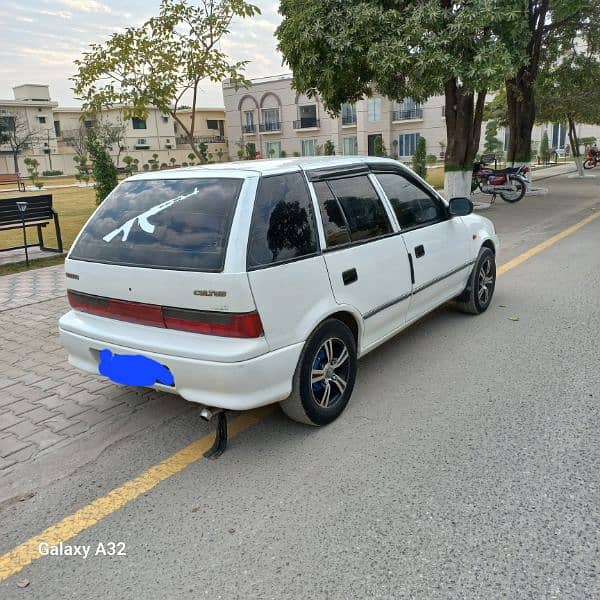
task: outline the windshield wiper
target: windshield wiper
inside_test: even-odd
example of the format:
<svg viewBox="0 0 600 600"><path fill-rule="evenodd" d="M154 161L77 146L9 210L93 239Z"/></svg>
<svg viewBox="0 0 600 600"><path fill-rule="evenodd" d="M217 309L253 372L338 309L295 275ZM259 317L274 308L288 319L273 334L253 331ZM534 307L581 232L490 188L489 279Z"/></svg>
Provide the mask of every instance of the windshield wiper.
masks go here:
<svg viewBox="0 0 600 600"><path fill-rule="evenodd" d="M106 242L111 242L115 237L121 233L123 234L121 241L127 241L128 236L135 222L137 221L141 229L147 233L153 234L155 226L147 220L148 218L168 208L173 205L198 193L198 188L194 188L192 192L163 202L149 209L137 216L129 220L119 227L101 238Z"/></svg>

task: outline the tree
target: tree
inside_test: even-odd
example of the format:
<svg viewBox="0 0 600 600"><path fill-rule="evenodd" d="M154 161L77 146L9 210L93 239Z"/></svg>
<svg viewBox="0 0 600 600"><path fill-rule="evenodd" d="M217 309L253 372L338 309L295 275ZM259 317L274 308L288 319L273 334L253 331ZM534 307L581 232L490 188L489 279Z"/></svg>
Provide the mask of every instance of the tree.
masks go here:
<svg viewBox="0 0 600 600"><path fill-rule="evenodd" d="M387 153L383 140L382 136L380 134L375 138L373 146L374 155L378 157L386 157Z"/></svg>
<svg viewBox="0 0 600 600"><path fill-rule="evenodd" d="M489 154L495 154L499 152L503 149L503 144L497 137L498 133L497 122L493 119L486 122L484 141L484 153Z"/></svg>
<svg viewBox="0 0 600 600"><path fill-rule="evenodd" d="M25 150L31 148L34 143L39 141L41 133L39 129L30 129L28 122L19 114L14 115L0 117L0 128L3 141L9 146L13 159L15 174L19 173L18 155Z"/></svg>
<svg viewBox="0 0 600 600"><path fill-rule="evenodd" d="M505 87L507 102L507 118L510 131L508 154L508 161L514 164L530 162L531 154L531 136L536 117L535 87L542 65L548 65L582 40L592 46L597 46L600 36L600 28L598 24L600 17L600 0L536 0L520 1L514 0L512 10L525 25L524 40L526 47L526 58L515 72L505 79Z"/></svg>
<svg viewBox="0 0 600 600"><path fill-rule="evenodd" d="M40 163L34 158L30 157L26 157L24 160L27 170L33 186L37 187L39 189L43 188L43 183L39 181L39 173L38 168Z"/></svg>
<svg viewBox="0 0 600 600"><path fill-rule="evenodd" d="M92 161L95 184L96 203L99 204L107 197L118 184L116 167L109 154L106 138L103 138L92 131L86 138L86 149Z"/></svg>
<svg viewBox="0 0 600 600"><path fill-rule="evenodd" d="M331 140L327 140L324 145L324 155L328 156L332 156L335 155L335 148L334 144Z"/></svg>
<svg viewBox="0 0 600 600"><path fill-rule="evenodd" d="M577 123L600 124L600 104L598 100L598 81L600 81L600 62L597 56L590 54L579 54L576 49L563 56L560 62L548 66L540 75L536 84L535 92L538 102L538 106L536 118L537 122L567 122L570 146L580 176L583 176L583 159L581 153L581 142L577 134Z"/></svg>
<svg viewBox="0 0 600 600"><path fill-rule="evenodd" d="M551 152L550 151L549 140L547 131L544 131L540 145L539 155L541 160L543 164L547 164L549 161Z"/></svg>
<svg viewBox="0 0 600 600"><path fill-rule="evenodd" d="M468 196L473 163L479 144L484 103L487 90L496 89L516 70L523 60L525 25L512 9L516 0L498 0L494 2L452 2L448 0L423 0L417 3L406 0L345 0L281 0L280 9L284 19L276 31L280 50L294 73L293 86L298 92L313 96L318 93L330 113L337 115L343 102L355 102L378 93L399 101L409 96L416 101L423 101L435 94L444 93L447 137L445 192L451 196Z"/></svg>
<svg viewBox="0 0 600 600"><path fill-rule="evenodd" d="M98 114L103 107L119 104L125 105L125 118L146 118L151 105L171 116L185 134L194 153L200 158L194 139L196 108L200 82L205 79L217 81L227 78L235 84L249 85L242 73L248 61L232 62L221 49L221 43L229 32L231 22L234 17L249 17L260 13L259 8L242 0L203 0L198 6L185 0L162 0L158 15L147 20L140 27L127 27L124 32L114 33L105 44L93 44L75 64L78 70L73 77L75 94L83 101L85 110ZM191 120L180 119L181 101L185 95L191 96Z"/></svg>
<svg viewBox="0 0 600 600"><path fill-rule="evenodd" d="M427 174L427 164L426 145L426 141L424 137L420 136L413 156L412 163L412 168L417 174L423 178L425 178Z"/></svg>

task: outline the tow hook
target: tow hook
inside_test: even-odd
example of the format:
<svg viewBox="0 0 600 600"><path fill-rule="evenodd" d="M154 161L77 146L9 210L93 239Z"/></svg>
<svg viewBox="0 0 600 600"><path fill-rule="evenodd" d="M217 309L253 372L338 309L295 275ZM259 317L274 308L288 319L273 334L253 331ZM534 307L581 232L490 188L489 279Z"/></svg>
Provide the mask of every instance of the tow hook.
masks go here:
<svg viewBox="0 0 600 600"><path fill-rule="evenodd" d="M206 407L201 410L200 417L209 422L216 420L215 433L215 439L212 447L203 454L205 458L214 460L220 457L227 447L227 439L228 435L227 420L225 410L221 409L212 410Z"/></svg>

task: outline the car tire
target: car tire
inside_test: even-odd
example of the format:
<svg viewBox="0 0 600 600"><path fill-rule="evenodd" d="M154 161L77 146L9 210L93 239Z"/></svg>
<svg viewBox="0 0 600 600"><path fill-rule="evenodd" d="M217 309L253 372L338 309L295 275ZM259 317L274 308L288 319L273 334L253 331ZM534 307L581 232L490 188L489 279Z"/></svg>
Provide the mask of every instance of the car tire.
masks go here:
<svg viewBox="0 0 600 600"><path fill-rule="evenodd" d="M467 286L460 296L454 300L454 305L463 312L470 314L481 314L489 307L495 289L496 275L495 253L488 247L482 247L469 278Z"/></svg>
<svg viewBox="0 0 600 600"><path fill-rule="evenodd" d="M293 420L315 426L327 425L336 419L344 410L351 396L356 378L357 364L356 342L352 331L342 322L333 318L325 321L311 334L304 347L294 375L292 393L288 398L280 403L283 412Z"/></svg>

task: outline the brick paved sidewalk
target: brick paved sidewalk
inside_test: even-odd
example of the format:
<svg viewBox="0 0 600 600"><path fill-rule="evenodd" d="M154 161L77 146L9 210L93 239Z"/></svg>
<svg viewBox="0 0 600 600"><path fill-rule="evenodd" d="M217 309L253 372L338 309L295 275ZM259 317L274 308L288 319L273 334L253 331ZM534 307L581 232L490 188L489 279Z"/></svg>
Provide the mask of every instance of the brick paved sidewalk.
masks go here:
<svg viewBox="0 0 600 600"><path fill-rule="evenodd" d="M143 388L135 388L116 385L102 377L86 374L70 366L58 338L57 321L68 309L63 278L63 266L58 266L0 277L0 489L4 480L16 477L21 467L76 442L91 445L93 437L102 439L115 436L115 429L129 419L132 423L129 430L138 430L194 407L177 396Z"/></svg>
<svg viewBox="0 0 600 600"><path fill-rule="evenodd" d="M63 265L34 269L24 272L0 276L0 311L11 309L39 302L65 296L66 290Z"/></svg>

